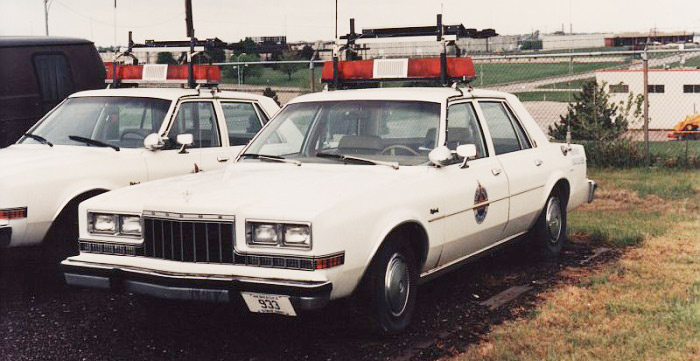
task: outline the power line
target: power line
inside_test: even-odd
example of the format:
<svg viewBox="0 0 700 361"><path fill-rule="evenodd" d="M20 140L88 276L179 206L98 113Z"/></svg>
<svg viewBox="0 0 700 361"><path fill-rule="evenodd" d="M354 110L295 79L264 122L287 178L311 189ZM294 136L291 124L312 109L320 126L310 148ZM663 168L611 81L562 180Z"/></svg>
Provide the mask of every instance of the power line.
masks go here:
<svg viewBox="0 0 700 361"><path fill-rule="evenodd" d="M126 26L122 25L116 26L119 28L131 29L148 28L160 26L181 18L184 14L184 12L181 12L161 22L147 25L130 25ZM62 2L58 0L53 0L61 6L79 16L92 21L96 23L101 24L107 26L115 26L114 22L103 21L84 14L76 10Z"/></svg>

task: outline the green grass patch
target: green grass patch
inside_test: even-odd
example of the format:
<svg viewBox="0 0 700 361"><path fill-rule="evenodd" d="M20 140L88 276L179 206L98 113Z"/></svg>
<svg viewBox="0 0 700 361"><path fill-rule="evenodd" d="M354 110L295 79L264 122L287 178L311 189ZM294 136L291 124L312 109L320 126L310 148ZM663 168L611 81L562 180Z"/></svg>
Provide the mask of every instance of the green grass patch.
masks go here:
<svg viewBox="0 0 700 361"><path fill-rule="evenodd" d="M520 100L524 102L529 101L545 101L564 102L568 103L574 101L574 96L577 92L558 91L556 92L526 92L514 93Z"/></svg>
<svg viewBox="0 0 700 361"><path fill-rule="evenodd" d="M667 200L674 200L687 198L691 201L698 202L697 196L700 191L700 172L696 171L689 171L659 168L634 168L636 169L616 170L604 170L594 169L589 171L589 177L599 182L601 187L608 186L635 191L643 198L649 195L655 195Z"/></svg>
<svg viewBox="0 0 700 361"><path fill-rule="evenodd" d="M595 76L590 78L580 79L576 80L561 82L544 85L537 87L543 89L581 89L585 83L592 82L596 81Z"/></svg>
<svg viewBox="0 0 700 361"><path fill-rule="evenodd" d="M576 63L570 64L569 62L549 63L476 63L475 67L477 78L472 84L478 86L528 81L545 78L573 74L577 74L621 65L620 63L612 62Z"/></svg>
<svg viewBox="0 0 700 361"><path fill-rule="evenodd" d="M311 88L310 82L311 72L307 65L300 64L298 68L291 74L291 78L285 73L269 66L253 65L249 67L258 67L254 74L245 77L245 84L256 85L268 85L271 87L293 87L307 89ZM319 66L314 69L314 74L316 85L316 89L319 90L323 87L320 82L321 74L321 67ZM236 83L239 81L234 77L223 77L223 83ZM235 72L230 73L235 75Z"/></svg>

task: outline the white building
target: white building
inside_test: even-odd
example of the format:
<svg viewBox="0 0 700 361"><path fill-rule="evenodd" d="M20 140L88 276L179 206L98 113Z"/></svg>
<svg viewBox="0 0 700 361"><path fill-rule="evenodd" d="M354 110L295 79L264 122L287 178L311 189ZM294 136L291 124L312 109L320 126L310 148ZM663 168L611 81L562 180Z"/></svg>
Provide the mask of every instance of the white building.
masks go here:
<svg viewBox="0 0 700 361"><path fill-rule="evenodd" d="M575 34L573 35L541 35L540 37L542 41L542 50L554 50L573 49L596 48L605 47L605 39L610 35L606 34Z"/></svg>
<svg viewBox="0 0 700 361"><path fill-rule="evenodd" d="M671 69L650 69L648 75L650 129L669 129L678 122L683 120L687 115L700 112L700 69L694 68L673 68ZM607 83L606 88L609 92L611 101L616 103L627 102L630 92L634 95L643 94L644 75L641 69L608 69L596 71L596 80L599 84L603 81ZM631 128L640 128L644 125L637 121L636 123L631 124Z"/></svg>

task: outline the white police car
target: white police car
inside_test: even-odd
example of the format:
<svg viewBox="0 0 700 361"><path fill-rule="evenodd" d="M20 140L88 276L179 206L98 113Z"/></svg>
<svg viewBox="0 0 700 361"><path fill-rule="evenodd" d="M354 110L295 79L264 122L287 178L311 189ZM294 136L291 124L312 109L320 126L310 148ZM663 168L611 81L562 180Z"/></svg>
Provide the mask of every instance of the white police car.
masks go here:
<svg viewBox="0 0 700 361"><path fill-rule="evenodd" d="M260 95L204 89L127 88L86 91L73 94L45 116L15 144L0 151L0 190L0 247L30 246L48 242L74 244L77 236L77 207L80 202L94 195L121 187L157 179L201 171L213 171L231 163L242 148L280 107L271 99Z"/></svg>
<svg viewBox="0 0 700 361"><path fill-rule="evenodd" d="M164 298L225 302L242 299L251 312L291 315L325 306L329 301L354 295L366 297L366 306L383 332L401 332L411 321L420 280L427 280L497 246L532 231L540 249L547 254L558 254L566 237L566 212L593 198L595 183L586 178L586 160L583 146L551 143L515 96L502 92L447 87L443 88L393 88L329 91L300 96L286 105L224 171L178 177L112 191L80 204L80 255L66 259L63 263L67 284L118 290Z"/></svg>

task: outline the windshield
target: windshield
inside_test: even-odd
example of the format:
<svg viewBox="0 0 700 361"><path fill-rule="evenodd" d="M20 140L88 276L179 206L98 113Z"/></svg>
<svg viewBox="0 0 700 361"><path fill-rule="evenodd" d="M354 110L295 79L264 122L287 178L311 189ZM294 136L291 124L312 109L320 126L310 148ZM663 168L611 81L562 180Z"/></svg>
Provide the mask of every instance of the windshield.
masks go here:
<svg viewBox="0 0 700 361"><path fill-rule="evenodd" d="M337 162L339 158L323 156L330 154L344 155L384 162L396 162L402 165L416 165L428 163L428 152L435 146L440 120L440 103L409 101L339 101L313 102L292 104L284 108L260 134L254 141L243 156L251 154L290 158L305 162Z"/></svg>
<svg viewBox="0 0 700 361"><path fill-rule="evenodd" d="M80 97L78 98L69 98L47 116L31 133L44 138L53 144L87 146L88 143L72 140L68 136L88 138L124 148L135 148L142 147L144 138L149 134L158 131L172 101L162 99L127 97ZM40 143L35 139L25 137L20 143Z"/></svg>

